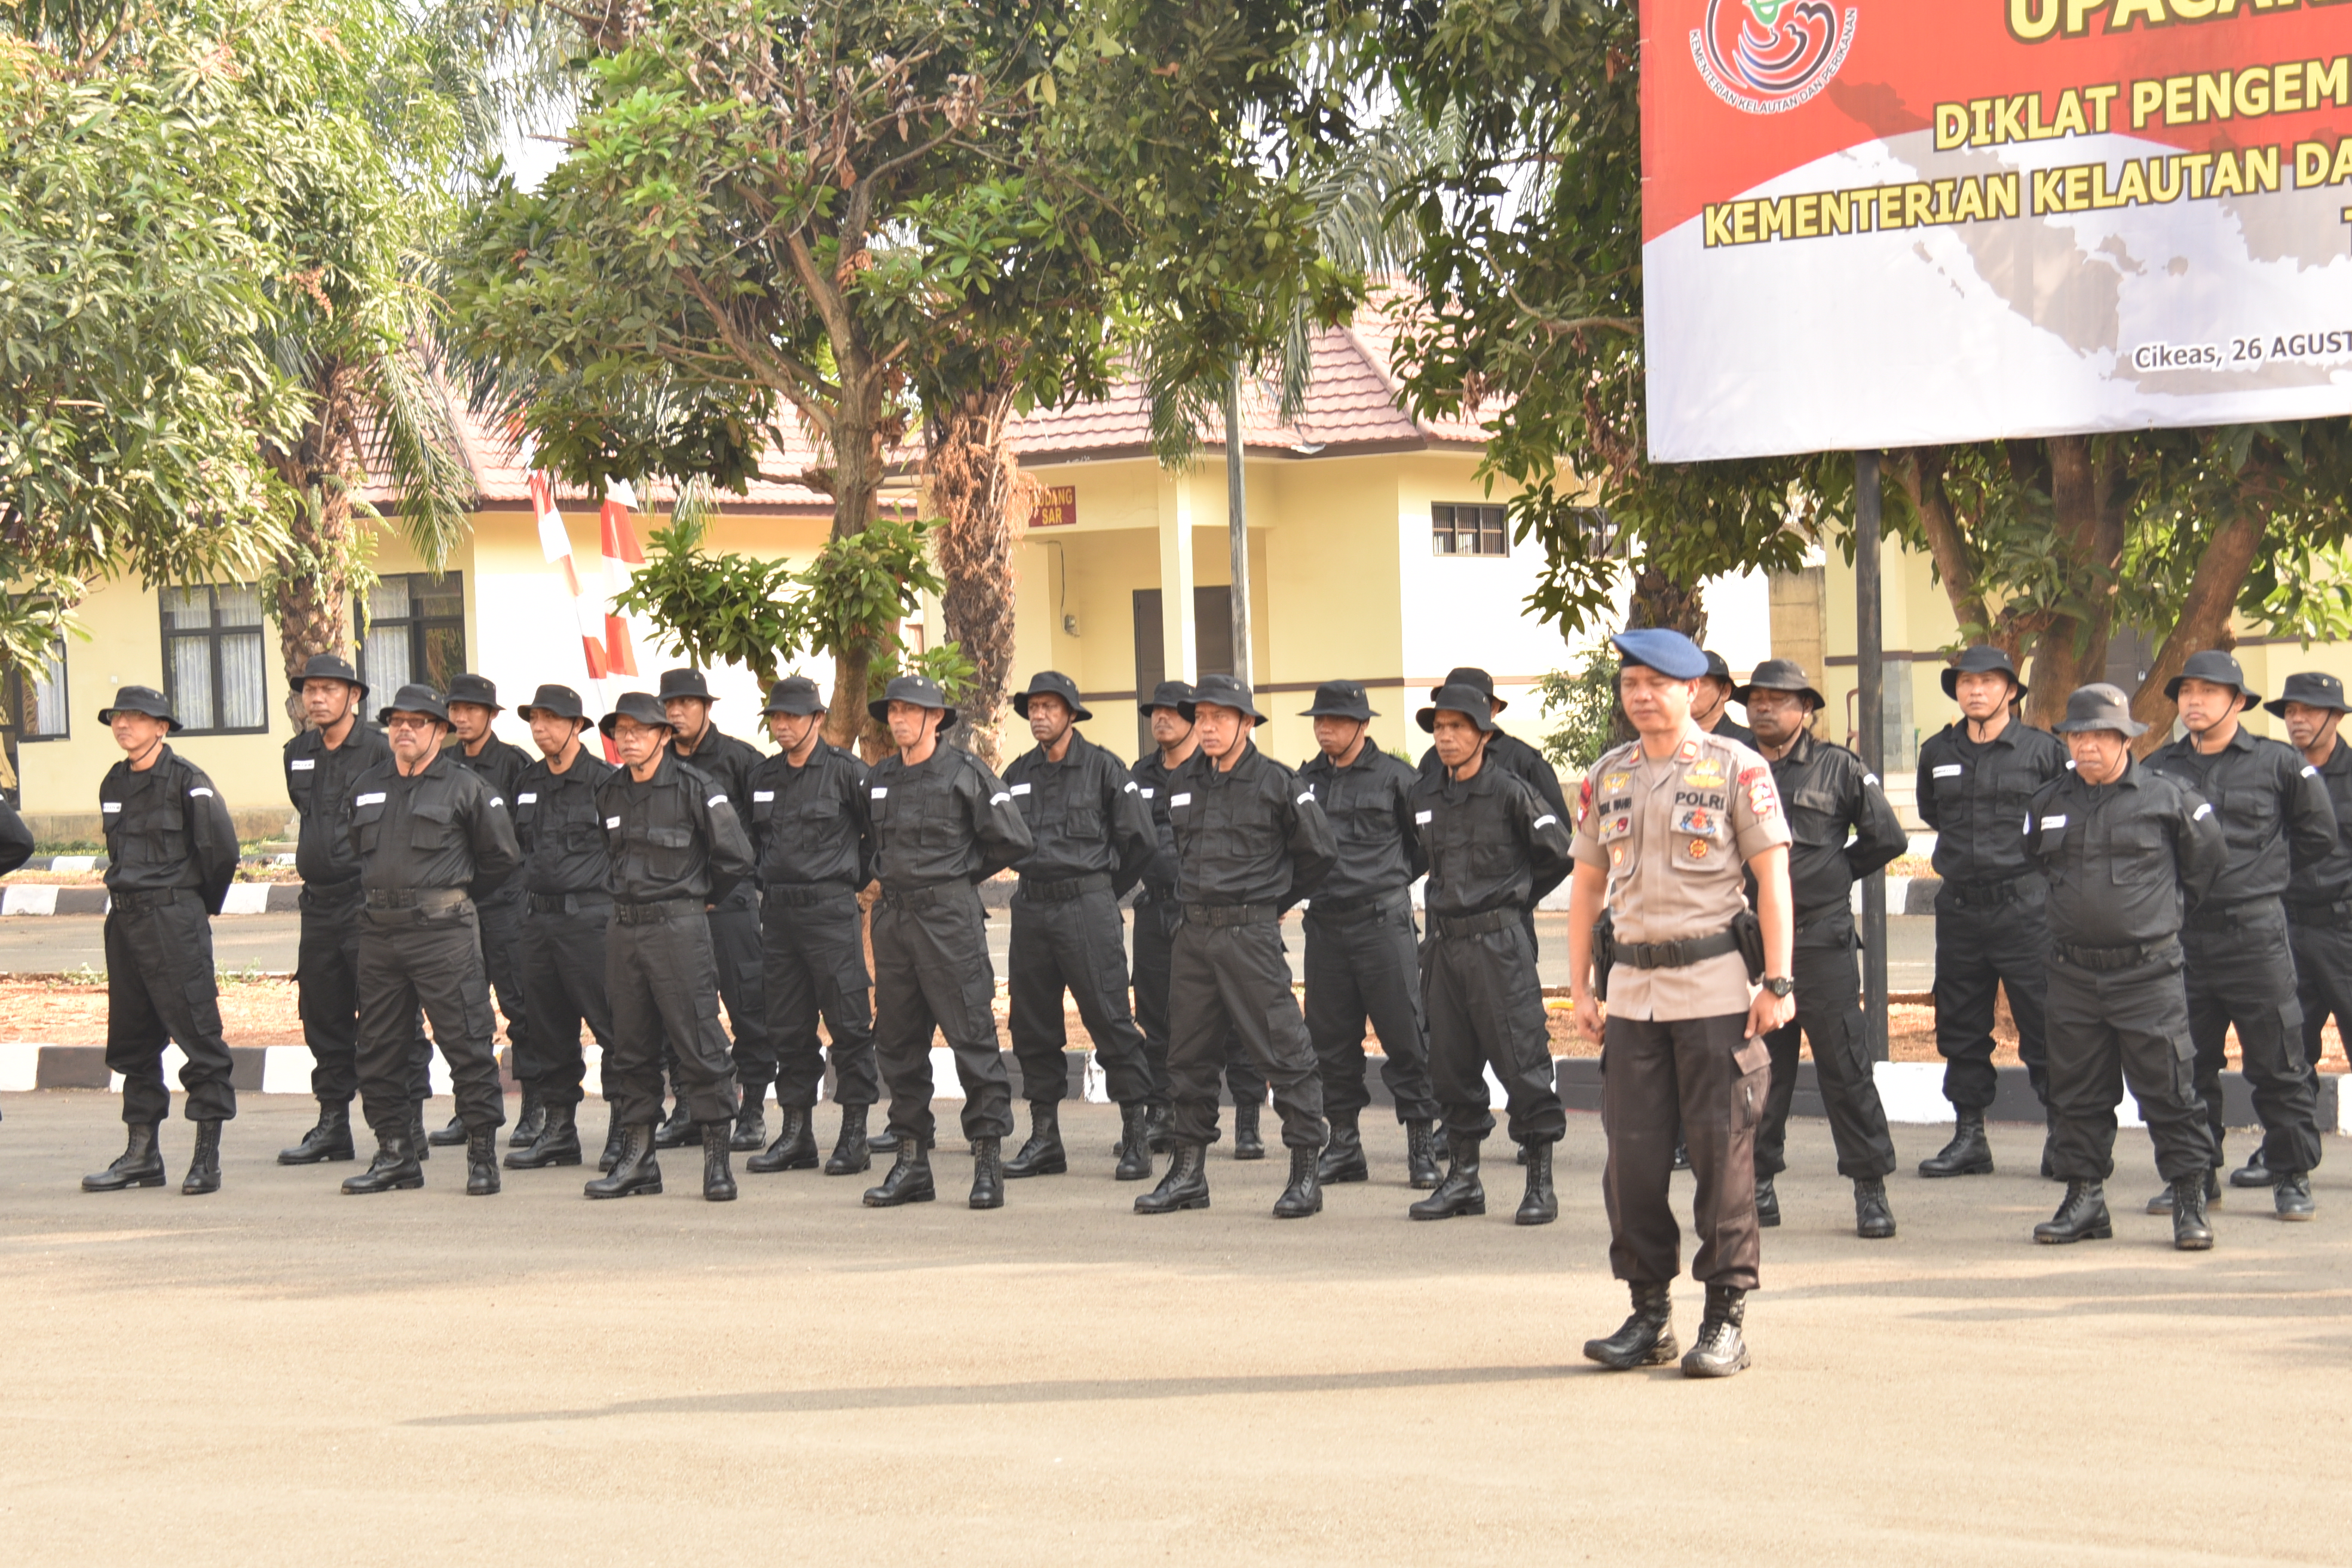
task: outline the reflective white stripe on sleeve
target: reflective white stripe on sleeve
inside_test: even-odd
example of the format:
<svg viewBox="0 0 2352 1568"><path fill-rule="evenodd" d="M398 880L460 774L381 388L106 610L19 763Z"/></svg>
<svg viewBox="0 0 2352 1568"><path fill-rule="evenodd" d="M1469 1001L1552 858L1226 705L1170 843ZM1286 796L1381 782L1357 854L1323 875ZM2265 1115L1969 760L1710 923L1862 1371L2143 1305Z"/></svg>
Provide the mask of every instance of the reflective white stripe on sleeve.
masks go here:
<svg viewBox="0 0 2352 1568"><path fill-rule="evenodd" d="M2209 803L2202 803L2192 815L2192 820L2201 820L2212 814L2212 805Z"/></svg>
<svg viewBox="0 0 2352 1568"><path fill-rule="evenodd" d="M993 805L1008 802L1013 798L1011 794L1007 792L998 792L991 796L989 804Z"/></svg>
<svg viewBox="0 0 2352 1568"><path fill-rule="evenodd" d="M1139 786L1134 781L1130 780L1125 784L1125 790L1130 793L1138 791ZM1144 790L1143 794L1148 796L1150 792Z"/></svg>
<svg viewBox="0 0 2352 1568"><path fill-rule="evenodd" d="M708 807L712 807L728 803L728 796L722 793L715 795L709 798L706 804Z"/></svg>
<svg viewBox="0 0 2352 1568"><path fill-rule="evenodd" d="M1547 813L1535 819L1531 826L1539 828L1544 826L1557 824L1558 818L1555 814Z"/></svg>
<svg viewBox="0 0 2352 1568"><path fill-rule="evenodd" d="M2307 777L2317 776L2318 771L2315 765L2307 764L2302 771L2302 775Z"/></svg>
<svg viewBox="0 0 2352 1568"><path fill-rule="evenodd" d="M1297 804L1308 804L1314 802L1315 797L1311 789L1300 794L1297 797Z"/></svg>
<svg viewBox="0 0 2352 1568"><path fill-rule="evenodd" d="M1881 782L1875 773L1866 771L1863 776L1863 781L1867 787L1878 787Z"/></svg>
<svg viewBox="0 0 2352 1568"><path fill-rule="evenodd" d="M189 794L192 798L196 797L212 798L215 793L210 788L198 786L190 788Z"/></svg>
<svg viewBox="0 0 2352 1568"><path fill-rule="evenodd" d="M500 796L494 795L489 799L489 805L493 808L502 808L505 804L504 799Z"/></svg>

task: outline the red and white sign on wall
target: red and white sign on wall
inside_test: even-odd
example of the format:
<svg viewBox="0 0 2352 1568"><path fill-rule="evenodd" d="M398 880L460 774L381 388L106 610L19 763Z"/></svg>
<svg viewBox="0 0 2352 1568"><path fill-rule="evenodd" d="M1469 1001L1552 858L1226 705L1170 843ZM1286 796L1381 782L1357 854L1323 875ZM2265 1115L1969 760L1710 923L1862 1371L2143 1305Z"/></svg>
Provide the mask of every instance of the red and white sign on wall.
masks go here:
<svg viewBox="0 0 2352 1568"><path fill-rule="evenodd" d="M1029 525L1034 528L1073 526L1077 522L1077 505L1075 486L1046 487L1039 492Z"/></svg>
<svg viewBox="0 0 2352 1568"><path fill-rule="evenodd" d="M1645 336L1651 457L1673 461L2352 413L2352 0L1643 0Z"/></svg>

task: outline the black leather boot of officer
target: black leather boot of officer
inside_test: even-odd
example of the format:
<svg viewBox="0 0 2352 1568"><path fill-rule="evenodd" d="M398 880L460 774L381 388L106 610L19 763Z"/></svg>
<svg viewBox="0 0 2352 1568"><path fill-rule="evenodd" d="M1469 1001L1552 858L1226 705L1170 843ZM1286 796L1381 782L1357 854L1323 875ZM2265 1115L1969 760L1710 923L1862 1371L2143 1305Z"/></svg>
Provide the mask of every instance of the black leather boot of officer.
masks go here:
<svg viewBox="0 0 2352 1568"><path fill-rule="evenodd" d="M1459 1216L1483 1215L1486 1207L1480 1175L1480 1139L1473 1135L1452 1131L1448 1136L1451 1157L1450 1169L1431 1196L1409 1205L1409 1216L1415 1220L1436 1220Z"/></svg>
<svg viewBox="0 0 2352 1568"><path fill-rule="evenodd" d="M1883 1181L1858 1179L1853 1184L1856 1217L1856 1236L1864 1239L1884 1239L1895 1237L1897 1230Z"/></svg>
<svg viewBox="0 0 2352 1568"><path fill-rule="evenodd" d="M740 1110L734 1122L729 1147L734 1152L759 1152L767 1142L764 1111L767 1087L746 1084L744 1088Z"/></svg>
<svg viewBox="0 0 2352 1568"><path fill-rule="evenodd" d="M421 1168L422 1147L412 1130L411 1133L379 1136L379 1147L367 1170L344 1180L341 1189L345 1194L360 1195L400 1190L420 1189L425 1184Z"/></svg>
<svg viewBox="0 0 2352 1568"><path fill-rule="evenodd" d="M1002 1163L1003 1177L1013 1179L1066 1173L1067 1165L1066 1153L1058 1130L1058 1102L1030 1101L1031 1135L1012 1160Z"/></svg>
<svg viewBox="0 0 2352 1568"><path fill-rule="evenodd" d="M1289 1184L1273 1207L1272 1214L1279 1219L1308 1216L1322 1211L1323 1200L1318 1173L1322 1152L1315 1149L1295 1148L1291 1151L1291 1168Z"/></svg>
<svg viewBox="0 0 2352 1568"><path fill-rule="evenodd" d="M662 1192L662 1177L654 1145L654 1129L648 1124L635 1124L622 1130L622 1142L616 1160L609 1173L584 1184L583 1194L591 1199L620 1198L638 1194L657 1194Z"/></svg>
<svg viewBox="0 0 2352 1568"><path fill-rule="evenodd" d="M419 1101L413 1106L408 1142L415 1158L420 1163L429 1160L432 1143L427 1135L425 1119L425 1102ZM462 1136L455 1142L463 1142ZM463 1125L453 1121L453 1125Z"/></svg>
<svg viewBox="0 0 2352 1568"><path fill-rule="evenodd" d="M1706 1305L1702 1321L1692 1349L1682 1358L1682 1370L1686 1376L1717 1378L1731 1376L1749 1366L1749 1355L1742 1334L1745 1290L1710 1283L1706 1289Z"/></svg>
<svg viewBox="0 0 2352 1568"><path fill-rule="evenodd" d="M1426 1120L1412 1120L1405 1123L1409 1185L1415 1190L1425 1191L1433 1190L1442 1179L1436 1151L1436 1142L1433 1123Z"/></svg>
<svg viewBox="0 0 2352 1568"><path fill-rule="evenodd" d="M527 1146L510 1149L504 1161L505 1167L518 1170L581 1165L584 1152L578 1135L575 1106L551 1106L544 1108L542 1129L536 1140Z"/></svg>
<svg viewBox="0 0 2352 1568"><path fill-rule="evenodd" d="M897 1140L897 1160L879 1185L866 1190L862 1198L866 1206L885 1207L935 1200L937 1194L927 1153L919 1140L902 1137Z"/></svg>
<svg viewBox="0 0 2352 1568"><path fill-rule="evenodd" d="M1940 1152L1919 1163L1918 1173L1923 1178L1941 1178L1993 1173L1994 1167L1981 1110L1969 1108L1957 1108L1954 1136Z"/></svg>
<svg viewBox="0 0 2352 1568"><path fill-rule="evenodd" d="M1173 1143L1171 1165L1156 1189L1135 1199L1135 1213L1150 1215L1211 1207L1211 1194L1205 1173L1205 1145L1182 1142Z"/></svg>
<svg viewBox="0 0 2352 1568"><path fill-rule="evenodd" d="M85 1192L105 1192L165 1184L165 1168L158 1143L158 1125L153 1123L136 1123L128 1125L126 1150L104 1171L82 1177L81 1187Z"/></svg>
<svg viewBox="0 0 2352 1568"><path fill-rule="evenodd" d="M2146 1211L2151 1215L2170 1214L2174 1209L2176 1195L2174 1185L2168 1184L2148 1199ZM2216 1167L2207 1173L2202 1183L2205 1205L2209 1208L2221 1206L2223 1191Z"/></svg>
<svg viewBox="0 0 2352 1568"><path fill-rule="evenodd" d="M2294 1222L2310 1221L2315 1217L2315 1208L2307 1173L2296 1173L2278 1176L2273 1186L2274 1211L2279 1220Z"/></svg>
<svg viewBox="0 0 2352 1568"><path fill-rule="evenodd" d="M599 1160L599 1172L611 1173L624 1154L625 1129L617 1113L608 1109L608 1127L607 1137Z"/></svg>
<svg viewBox="0 0 2352 1568"><path fill-rule="evenodd" d="M296 1145L279 1151L276 1161L282 1165L295 1166L329 1162L351 1161L356 1158L352 1132L349 1105L320 1101L319 1121Z"/></svg>
<svg viewBox="0 0 2352 1568"><path fill-rule="evenodd" d="M702 1195L709 1202L729 1202L737 1199L738 1188L731 1168L730 1159L735 1122L723 1121L701 1125L704 1168Z"/></svg>
<svg viewBox="0 0 2352 1568"><path fill-rule="evenodd" d="M2106 1239L2112 1237L2112 1225L2101 1182L2092 1181L2070 1181L2063 1203L2052 1220L2036 1225L2033 1235L2037 1243L2055 1245L2070 1244L2084 1239Z"/></svg>
<svg viewBox="0 0 2352 1568"><path fill-rule="evenodd" d="M1121 1107L1123 1132L1116 1150L1118 1159L1114 1179L1121 1182L1149 1180L1153 1169L1148 1124L1149 1110L1143 1102L1138 1101Z"/></svg>
<svg viewBox="0 0 2352 1568"><path fill-rule="evenodd" d="M199 1195L218 1192L222 1184L220 1155L221 1121L216 1119L196 1122L196 1138L190 1165L181 1189L184 1195Z"/></svg>
<svg viewBox="0 0 2352 1568"><path fill-rule="evenodd" d="M842 1107L840 1127L835 1149L824 1163L824 1174L835 1176L866 1172L871 1165L871 1147L866 1136L866 1108L861 1105Z"/></svg>
<svg viewBox="0 0 2352 1568"><path fill-rule="evenodd" d="M2258 1142L2244 1166L2231 1172L2229 1181L2231 1186L2242 1189L2255 1189L2273 1186L2276 1179L2264 1164L2264 1152Z"/></svg>
<svg viewBox="0 0 2352 1568"><path fill-rule="evenodd" d="M753 1154L745 1165L751 1173L772 1173L784 1171L817 1168L820 1159L813 1131L813 1107L780 1107L780 1127L778 1138L765 1151Z"/></svg>
<svg viewBox="0 0 2352 1568"><path fill-rule="evenodd" d="M671 1114L656 1131L653 1143L656 1150L675 1149L700 1143L700 1132L681 1094L675 1099Z"/></svg>
<svg viewBox="0 0 2352 1568"><path fill-rule="evenodd" d="M1608 1338L1587 1341L1582 1350L1586 1358L1612 1370L1624 1371L1674 1363L1682 1352L1671 1327L1671 1286L1667 1283L1630 1282L1633 1312L1617 1331Z"/></svg>
<svg viewBox="0 0 2352 1568"><path fill-rule="evenodd" d="M2213 1233L2207 1218L2203 1181L2194 1176L2180 1179L2174 1184L2175 1201L2173 1214L2174 1245L2178 1250L2209 1250L2213 1245Z"/></svg>
<svg viewBox="0 0 2352 1568"><path fill-rule="evenodd" d="M1782 1221L1773 1175L1758 1175L1755 1184L1755 1204L1759 1226L1762 1228L1778 1227Z"/></svg>
<svg viewBox="0 0 2352 1568"><path fill-rule="evenodd" d="M868 1148L872 1152L895 1154L900 1147L900 1139L886 1126L882 1131L873 1135L868 1142Z"/></svg>
<svg viewBox="0 0 2352 1568"><path fill-rule="evenodd" d="M1322 1185L1369 1181L1369 1169L1361 1141L1358 1112L1333 1112L1329 1119L1329 1139L1318 1163L1318 1180Z"/></svg>
<svg viewBox="0 0 2352 1568"><path fill-rule="evenodd" d="M466 1144L468 1140L467 1128L460 1117L453 1115L446 1125L431 1132L426 1139L427 1147L452 1147ZM418 1126L422 1127L422 1107L420 1107Z"/></svg>
<svg viewBox="0 0 2352 1568"><path fill-rule="evenodd" d="M538 1140L547 1125L548 1114L547 1108L534 1089L527 1088L523 1090L522 1101L518 1120L509 1138L509 1149L527 1148Z"/></svg>
<svg viewBox="0 0 2352 1568"><path fill-rule="evenodd" d="M467 1173L466 1191L467 1195L493 1195L501 1190L496 1129L485 1128L469 1132L467 1143Z"/></svg>
<svg viewBox="0 0 2352 1568"><path fill-rule="evenodd" d="M1553 1181L1553 1143L1547 1140L1527 1144L1526 1189L1514 1222L1521 1226L1534 1226L1552 1223L1558 1218L1559 1209Z"/></svg>
<svg viewBox="0 0 2352 1568"><path fill-rule="evenodd" d="M1236 1105L1234 1112L1234 1160L1238 1161L1255 1161L1265 1159L1266 1152L1260 1130L1262 1106L1253 1103Z"/></svg>
<svg viewBox="0 0 2352 1568"><path fill-rule="evenodd" d="M1002 1208L1004 1202L1003 1181L1012 1173L1002 1157L1000 1139L992 1137L976 1137L971 1140L973 1161L973 1178L968 1199L970 1208L981 1210Z"/></svg>

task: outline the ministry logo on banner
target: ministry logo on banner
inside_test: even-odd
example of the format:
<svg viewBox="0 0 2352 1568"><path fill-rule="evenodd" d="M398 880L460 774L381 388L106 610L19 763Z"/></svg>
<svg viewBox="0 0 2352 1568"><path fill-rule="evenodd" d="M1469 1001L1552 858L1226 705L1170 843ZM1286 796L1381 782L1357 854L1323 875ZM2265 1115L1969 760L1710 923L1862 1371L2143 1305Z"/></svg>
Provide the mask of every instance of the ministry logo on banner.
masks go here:
<svg viewBox="0 0 2352 1568"><path fill-rule="evenodd" d="M1841 22L1835 8L1822 0L1709 0L1705 26L1690 31L1690 49L1699 75L1717 98L1746 114L1781 113L1809 101L1838 74L1857 33L1858 7L1848 7Z"/></svg>

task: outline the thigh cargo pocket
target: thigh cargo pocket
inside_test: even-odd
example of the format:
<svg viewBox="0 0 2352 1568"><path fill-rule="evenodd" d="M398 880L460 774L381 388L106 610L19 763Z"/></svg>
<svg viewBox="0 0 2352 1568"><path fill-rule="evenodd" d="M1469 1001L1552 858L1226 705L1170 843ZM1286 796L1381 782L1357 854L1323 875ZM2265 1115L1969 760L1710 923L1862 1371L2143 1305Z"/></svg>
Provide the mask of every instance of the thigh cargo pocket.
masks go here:
<svg viewBox="0 0 2352 1568"><path fill-rule="evenodd" d="M1731 1123L1734 1131L1751 1131L1760 1122L1769 1086L1770 1055L1764 1037L1747 1038L1731 1058L1736 1076L1731 1089Z"/></svg>

